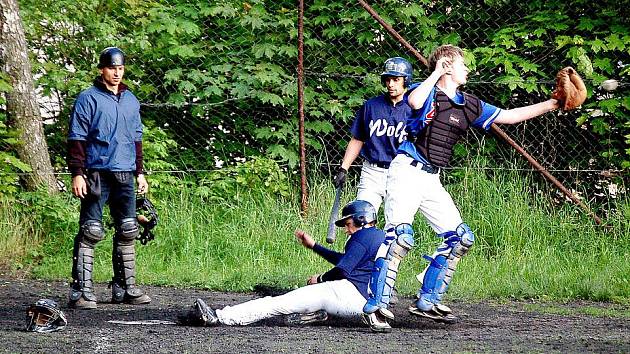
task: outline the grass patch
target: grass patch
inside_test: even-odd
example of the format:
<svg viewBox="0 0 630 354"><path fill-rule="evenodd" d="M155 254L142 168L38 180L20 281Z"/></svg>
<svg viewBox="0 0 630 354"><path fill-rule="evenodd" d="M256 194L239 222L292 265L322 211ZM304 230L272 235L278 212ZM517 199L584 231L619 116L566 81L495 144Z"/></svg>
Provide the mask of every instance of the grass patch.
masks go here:
<svg viewBox="0 0 630 354"><path fill-rule="evenodd" d="M589 305L577 307L566 307L561 305L549 304L526 304L522 307L528 311L539 313L555 314L564 316L571 315L585 315L593 317L614 318L630 318L630 310L624 307L619 306L613 307L607 307L589 306Z"/></svg>
<svg viewBox="0 0 630 354"><path fill-rule="evenodd" d="M547 197L529 192L531 181L519 175L504 172L487 174L479 170L470 170L447 186L460 209L464 220L475 231L476 243L460 264L447 298L466 299L534 299L560 301L581 299L627 303L630 298L630 250L629 217L624 214L630 203L626 200L613 207L609 216L610 228L598 227L575 206L552 207ZM286 197L252 188L235 188L234 195L220 199L204 200L191 187L150 197L160 212L160 222L155 231L157 238L145 246L137 244L138 282L148 284L207 288L212 290L250 291L259 283L290 289L302 286L310 275L326 271L330 265L294 240L293 232L297 228L303 228L323 244L334 192L329 182L312 181L309 188L309 210L306 218L300 215L297 191ZM0 210L0 255L14 264L31 267L34 277L49 279L70 279L73 238L78 226L78 201L65 194L43 202L30 198L31 211L3 206ZM415 295L419 285L415 277L427 264L422 255L432 253L440 241L419 215L414 225L417 245L402 263L397 286L402 295ZM109 226L107 238L97 245L94 277L98 283L112 278L111 264L112 230ZM333 249L342 250L345 237L340 231ZM356 191L347 188L341 202L351 201Z"/></svg>
<svg viewBox="0 0 630 354"><path fill-rule="evenodd" d="M13 207L15 202L0 197L0 236L0 263L0 267L12 271L22 270L25 267L24 260L34 255L34 251L38 249L42 239L40 230L35 229L32 221L24 217L17 208Z"/></svg>

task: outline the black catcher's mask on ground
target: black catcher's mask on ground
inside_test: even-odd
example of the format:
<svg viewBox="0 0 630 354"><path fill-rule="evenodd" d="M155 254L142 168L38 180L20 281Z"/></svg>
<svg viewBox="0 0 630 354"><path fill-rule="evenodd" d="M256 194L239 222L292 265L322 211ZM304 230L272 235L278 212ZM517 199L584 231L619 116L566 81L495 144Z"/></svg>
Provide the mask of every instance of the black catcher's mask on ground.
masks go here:
<svg viewBox="0 0 630 354"><path fill-rule="evenodd" d="M158 224L158 216L157 211L154 206L149 200L149 199L142 195L138 195L136 199L136 208L137 218L139 225L144 229L138 236L138 240L140 240L141 244L146 245L147 242L154 239L154 235L151 230Z"/></svg>
<svg viewBox="0 0 630 354"><path fill-rule="evenodd" d="M27 310L27 324L26 331L42 333L46 333L61 330L68 324L65 316L55 301L48 299L40 299L35 304L30 306Z"/></svg>

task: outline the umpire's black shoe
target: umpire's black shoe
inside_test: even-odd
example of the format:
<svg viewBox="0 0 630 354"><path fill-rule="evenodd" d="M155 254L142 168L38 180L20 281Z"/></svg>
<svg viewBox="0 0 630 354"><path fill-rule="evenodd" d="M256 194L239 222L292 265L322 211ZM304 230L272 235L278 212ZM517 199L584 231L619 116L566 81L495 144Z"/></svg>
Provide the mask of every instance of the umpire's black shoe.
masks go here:
<svg viewBox="0 0 630 354"><path fill-rule="evenodd" d="M134 305L147 304L151 302L151 298L140 289L133 286L126 289L115 282L110 283L112 290L112 303L117 304L130 304Z"/></svg>
<svg viewBox="0 0 630 354"><path fill-rule="evenodd" d="M78 290L71 288L69 295L68 308L77 309L97 309L97 300L95 295L89 289Z"/></svg>

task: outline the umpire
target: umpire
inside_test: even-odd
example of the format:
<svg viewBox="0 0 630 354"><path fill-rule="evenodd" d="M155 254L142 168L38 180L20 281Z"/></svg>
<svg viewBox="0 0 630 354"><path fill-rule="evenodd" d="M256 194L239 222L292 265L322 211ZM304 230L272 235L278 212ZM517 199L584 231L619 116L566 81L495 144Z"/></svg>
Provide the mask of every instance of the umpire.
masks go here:
<svg viewBox="0 0 630 354"><path fill-rule="evenodd" d="M117 47L108 47L101 52L98 67L100 74L94 81L92 86L79 94L72 109L69 126L68 145L68 166L72 176L72 193L81 199L79 230L74 239L72 281L68 304L69 308L90 309L96 308L97 301L93 291L92 273L95 245L104 238L105 232L102 221L104 203L108 203L115 226L114 244L112 258L114 276L112 283L112 303L147 304L152 299L135 286L135 255L134 242L139 232L136 217L136 207L134 174L138 185L138 193L147 193L148 184L143 173L142 134L143 129L140 117L140 103L122 81L125 70L125 54Z"/></svg>

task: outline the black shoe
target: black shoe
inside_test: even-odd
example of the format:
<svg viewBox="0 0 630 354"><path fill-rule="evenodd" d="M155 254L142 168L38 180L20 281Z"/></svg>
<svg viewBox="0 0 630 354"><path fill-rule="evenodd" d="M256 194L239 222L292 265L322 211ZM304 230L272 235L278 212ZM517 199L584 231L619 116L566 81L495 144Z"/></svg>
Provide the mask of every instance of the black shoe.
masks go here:
<svg viewBox="0 0 630 354"><path fill-rule="evenodd" d="M96 309L97 307L97 302L84 299L85 298L81 297L77 300L69 300L68 304L68 308L77 309Z"/></svg>
<svg viewBox="0 0 630 354"><path fill-rule="evenodd" d="M134 305L143 304L147 304L151 302L151 298L147 295L140 289L135 287L131 287L126 289L114 282L111 283L112 293L112 303L117 304L130 304Z"/></svg>
<svg viewBox="0 0 630 354"><path fill-rule="evenodd" d="M184 313L179 315L178 320L179 324L183 325L194 326L213 326L219 324L219 320L215 313L213 309L208 306L204 301L200 299L196 299L194 303L190 309Z"/></svg>
<svg viewBox="0 0 630 354"><path fill-rule="evenodd" d="M97 309L97 303L96 298L94 294L90 292L85 292L78 290L71 289L69 295L68 308L75 309Z"/></svg>
<svg viewBox="0 0 630 354"><path fill-rule="evenodd" d="M295 313L287 315L284 322L288 325L303 325L320 322L326 321L328 318L328 313L324 310L319 310L314 312L308 313Z"/></svg>

